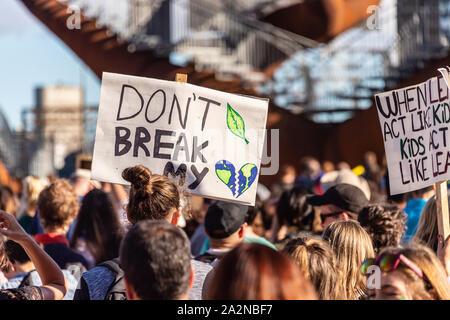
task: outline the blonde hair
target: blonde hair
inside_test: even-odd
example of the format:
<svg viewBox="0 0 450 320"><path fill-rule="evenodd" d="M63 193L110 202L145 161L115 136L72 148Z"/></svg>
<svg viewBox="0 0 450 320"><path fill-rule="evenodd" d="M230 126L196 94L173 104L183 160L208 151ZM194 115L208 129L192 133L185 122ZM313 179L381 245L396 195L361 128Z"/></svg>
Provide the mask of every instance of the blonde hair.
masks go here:
<svg viewBox="0 0 450 320"><path fill-rule="evenodd" d="M354 221L336 221L328 226L323 233L323 239L328 242L336 256L336 267L337 271L340 275L338 280L342 282L344 296L339 298L349 300L356 300L364 297L367 289L366 284L366 278L360 273L360 266L365 259L374 257L374 251L371 238L366 231L362 228L358 222Z"/></svg>
<svg viewBox="0 0 450 320"><path fill-rule="evenodd" d="M318 239L305 237L290 240L282 250L289 255L296 265L298 265L306 279L310 280L315 287L320 300L333 300L338 299L344 296L342 285L342 281L337 280L338 275L336 267L336 263L334 254L330 246L325 241Z"/></svg>
<svg viewBox="0 0 450 320"><path fill-rule="evenodd" d="M435 196L432 196L427 202L422 211L418 225L417 232L413 238L413 242L425 245L431 249L436 252L438 243L438 233L437 210ZM449 200L450 202L450 195Z"/></svg>
<svg viewBox="0 0 450 320"><path fill-rule="evenodd" d="M17 216L18 219L25 214L32 216L35 214L37 207L37 202L39 195L45 187L49 185L48 179L43 179L33 176L28 176L23 179L23 194L21 200L21 208L18 213Z"/></svg>
<svg viewBox="0 0 450 320"><path fill-rule="evenodd" d="M408 280L407 286L412 292L413 300L450 300L450 286L448 282L444 268L438 258L430 248L420 244L414 243L404 248L387 248L382 250L380 254L401 254L409 259L420 268L423 273L424 277L422 280L416 273L406 266L400 263L397 269L396 269L404 274Z"/></svg>
<svg viewBox="0 0 450 320"><path fill-rule="evenodd" d="M58 179L43 190L39 195L37 203L37 207L39 212L39 220L44 228L52 231L59 228L68 228L79 209L79 203L78 198L72 185L65 179Z"/></svg>

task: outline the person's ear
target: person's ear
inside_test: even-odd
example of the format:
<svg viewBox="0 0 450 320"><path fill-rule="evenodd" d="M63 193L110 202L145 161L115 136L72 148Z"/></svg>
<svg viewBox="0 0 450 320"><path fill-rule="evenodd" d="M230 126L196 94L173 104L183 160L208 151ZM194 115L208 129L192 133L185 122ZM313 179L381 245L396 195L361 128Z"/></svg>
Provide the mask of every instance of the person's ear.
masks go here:
<svg viewBox="0 0 450 320"><path fill-rule="evenodd" d="M190 266L190 275L189 286L189 290L192 287L194 279L194 270L192 264Z"/></svg>
<svg viewBox="0 0 450 320"><path fill-rule="evenodd" d="M128 205L125 207L125 210L127 219L130 223L134 223L133 222L130 217Z"/></svg>
<svg viewBox="0 0 450 320"><path fill-rule="evenodd" d="M175 210L172 216L171 223L176 226L178 225L178 223L181 213L180 209Z"/></svg>
<svg viewBox="0 0 450 320"><path fill-rule="evenodd" d="M126 290L126 294L127 300L140 300L135 291L133 287L129 282L125 276L124 277L124 281Z"/></svg>
<svg viewBox="0 0 450 320"><path fill-rule="evenodd" d="M245 222L241 227L239 230L239 234L238 232L239 238L243 238L245 234L245 228L247 227L247 223Z"/></svg>
<svg viewBox="0 0 450 320"><path fill-rule="evenodd" d="M348 221L352 220L350 215L346 212L343 212L341 215L342 220L344 221Z"/></svg>

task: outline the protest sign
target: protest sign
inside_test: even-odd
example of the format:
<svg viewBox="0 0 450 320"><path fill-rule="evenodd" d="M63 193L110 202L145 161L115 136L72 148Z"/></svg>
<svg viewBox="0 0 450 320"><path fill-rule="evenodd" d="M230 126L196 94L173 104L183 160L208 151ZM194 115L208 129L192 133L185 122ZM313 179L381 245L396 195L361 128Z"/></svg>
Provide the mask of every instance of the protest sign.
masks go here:
<svg viewBox="0 0 450 320"><path fill-rule="evenodd" d="M268 100L226 93L185 83L107 73L103 73L99 110L92 166L92 179L108 182L126 184L121 175L123 170L128 167L141 164L149 168L153 174L163 174L171 178L187 192L205 197L254 205L263 149L268 106Z"/></svg>
<svg viewBox="0 0 450 320"><path fill-rule="evenodd" d="M450 176L450 134L449 130L450 118L450 103L449 91L442 74L420 84L375 95L376 105L378 112L385 148L386 157L388 166L391 195L412 191L429 186L438 182L449 180Z"/></svg>
<svg viewBox="0 0 450 320"><path fill-rule="evenodd" d="M449 86L450 80L447 69L439 69L442 75L430 79L420 84L375 95L375 99L384 142L389 174L390 191L391 195L417 190L434 184L436 193L437 215L439 234L445 239L450 233L449 217L447 195L447 182L450 178L450 135L449 131L450 117L450 96Z"/></svg>

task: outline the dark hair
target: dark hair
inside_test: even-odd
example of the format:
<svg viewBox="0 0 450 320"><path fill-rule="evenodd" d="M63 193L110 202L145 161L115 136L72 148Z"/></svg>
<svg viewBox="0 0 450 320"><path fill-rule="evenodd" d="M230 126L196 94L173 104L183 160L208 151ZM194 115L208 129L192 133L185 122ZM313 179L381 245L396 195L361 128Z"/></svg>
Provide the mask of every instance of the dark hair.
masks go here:
<svg viewBox="0 0 450 320"><path fill-rule="evenodd" d="M176 185L168 177L160 175L153 175L149 169L139 164L138 166L130 167L124 170L122 174L123 179L131 183L131 187L128 208L128 215L130 222L134 224L142 220L158 220L165 219L173 209L178 209L180 206L180 193Z"/></svg>
<svg viewBox="0 0 450 320"><path fill-rule="evenodd" d="M409 200L409 193L402 193L394 195L391 195L390 184L389 179L388 170L386 170L384 177L385 184L387 197L387 201L396 205L401 203L406 202Z"/></svg>
<svg viewBox="0 0 450 320"><path fill-rule="evenodd" d="M251 225L259 214L263 215L262 214L262 213L264 205L263 200L262 202L260 198L257 193L254 206L249 206L248 209L245 222L246 221L248 225Z"/></svg>
<svg viewBox="0 0 450 320"><path fill-rule="evenodd" d="M80 210L77 219L76 225L70 241L71 248L76 249L78 240L82 238L86 241L87 247L94 257L96 263L112 259L118 256L121 241L124 234L124 231L117 214L111 201L107 194L103 191L98 189L93 189L84 196Z"/></svg>
<svg viewBox="0 0 450 320"><path fill-rule="evenodd" d="M335 267L336 263L334 254L331 248L324 240L304 237L290 240L283 249L283 252L287 253L300 268L306 278L310 280L315 287L320 300L330 300L341 299L344 295L342 289L340 287L341 281L338 280L339 275Z"/></svg>
<svg viewBox="0 0 450 320"><path fill-rule="evenodd" d="M321 167L319 161L315 158L310 156L306 156L301 159L300 160L300 170L299 170L301 175L305 175L309 177L315 177L319 172L320 174Z"/></svg>
<svg viewBox="0 0 450 320"><path fill-rule="evenodd" d="M152 221L148 220L139 222L130 229L126 235L122 243L120 253L120 262L126 278L128 282L132 285L138 297L145 300L162 299L166 300L177 299L183 296L187 292L190 280L191 258L189 241L185 233L180 229L165 221Z"/></svg>
<svg viewBox="0 0 450 320"><path fill-rule="evenodd" d="M406 230L405 228L406 224L407 216L403 211L394 206L375 204L364 207L358 215L358 221L363 228L365 229L372 239L374 247L375 253L379 252L380 249L386 247L395 247L399 246L402 238Z"/></svg>
<svg viewBox="0 0 450 320"><path fill-rule="evenodd" d="M12 264L16 262L20 264L23 264L31 261L31 260L21 245L20 245L14 241L10 240L7 240L5 244L6 252L8 257Z"/></svg>
<svg viewBox="0 0 450 320"><path fill-rule="evenodd" d="M433 188L431 185L424 188L410 192L410 197L413 198L419 198L423 197L424 194L428 192L433 190Z"/></svg>
<svg viewBox="0 0 450 320"><path fill-rule="evenodd" d="M306 201L308 193L307 189L300 187L295 187L290 190L283 192L278 203L276 212L280 225L296 226L301 229L309 230L311 224L314 217L314 210L313 206Z"/></svg>
<svg viewBox="0 0 450 320"><path fill-rule="evenodd" d="M264 245L253 243L242 243L225 255L214 270L211 281L207 289L206 298L214 300L292 300L300 299L303 300L316 299L316 294L314 289L310 282L304 278L299 268L284 254L274 250Z"/></svg>
<svg viewBox="0 0 450 320"><path fill-rule="evenodd" d="M44 228L52 228L67 227L71 222L74 216L74 213L78 212L79 206L78 198L72 185L65 179L58 179L43 190L38 197L37 207L40 221Z"/></svg>

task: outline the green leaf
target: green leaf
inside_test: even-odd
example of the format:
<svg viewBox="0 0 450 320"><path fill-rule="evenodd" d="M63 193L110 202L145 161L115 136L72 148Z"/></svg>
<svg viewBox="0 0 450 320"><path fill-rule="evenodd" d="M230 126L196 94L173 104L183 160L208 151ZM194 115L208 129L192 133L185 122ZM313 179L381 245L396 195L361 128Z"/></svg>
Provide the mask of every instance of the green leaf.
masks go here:
<svg viewBox="0 0 450 320"><path fill-rule="evenodd" d="M237 136L241 138L248 144L249 142L245 137L245 124L243 118L231 107L229 103L227 103L227 125L230 131Z"/></svg>

